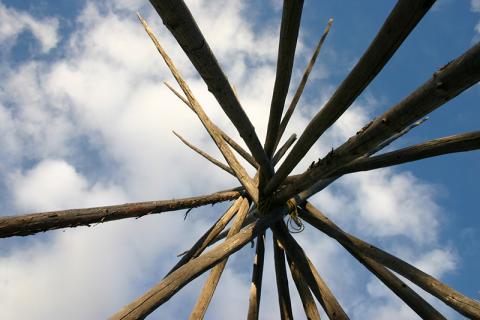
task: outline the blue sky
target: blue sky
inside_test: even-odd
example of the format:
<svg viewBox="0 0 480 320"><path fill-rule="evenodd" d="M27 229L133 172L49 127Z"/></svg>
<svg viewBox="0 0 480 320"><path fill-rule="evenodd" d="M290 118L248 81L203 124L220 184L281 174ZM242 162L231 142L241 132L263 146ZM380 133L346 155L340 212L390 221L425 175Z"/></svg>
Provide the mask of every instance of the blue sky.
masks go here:
<svg viewBox="0 0 480 320"><path fill-rule="evenodd" d="M180 145L170 131L175 130L210 152L221 158L199 123L163 85L162 80L174 82L135 18L137 9L146 17L211 117L222 128L238 137L177 45L146 1L0 1L0 132L0 203L1 215L197 195L237 185L235 181ZM26 239L0 240L0 318L25 319L104 318L158 282L180 253L220 215L225 205L193 210L185 223L181 212L39 235ZM476 204L480 174L479 151L430 159L389 169L346 176L311 200L343 228L396 254L445 281L448 285L479 300L480 282L473 276L480 267L480 220ZM349 137L376 115L382 113L428 79L430 74L471 47L480 37L480 2L439 0L350 110L319 141L296 170L301 173L308 164ZM236 86L243 105L263 140L273 82L281 1L198 1L187 2L232 83ZM301 132L365 50L395 3L391 1L305 1L292 85L296 86L309 56L329 18L334 18L333 26L299 106L285 135ZM297 237L353 319L388 319L393 312L400 319L414 319L412 313L328 238L309 228ZM431 114L429 120L389 147L393 149L452 134L478 130L480 111L477 106L480 90L477 85ZM230 260L207 317L221 320L227 316L245 317L253 249L247 247ZM152 315L152 319L186 317L190 311L179 304L192 305L203 282L199 278ZM266 275L261 318L272 319L279 317L272 271ZM462 318L440 302L430 299L450 319ZM71 311L79 300L87 306L72 318ZM292 290L295 312L302 309ZM267 266L272 270L272 253L267 251Z"/></svg>

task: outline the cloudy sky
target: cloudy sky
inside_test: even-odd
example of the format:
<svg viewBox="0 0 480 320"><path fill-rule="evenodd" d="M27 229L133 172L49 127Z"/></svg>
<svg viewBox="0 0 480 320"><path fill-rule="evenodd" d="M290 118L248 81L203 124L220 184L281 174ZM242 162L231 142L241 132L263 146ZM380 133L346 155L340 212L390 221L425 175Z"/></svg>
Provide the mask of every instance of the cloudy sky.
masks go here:
<svg viewBox="0 0 480 320"><path fill-rule="evenodd" d="M220 158L214 144L191 112L165 88L163 80L174 81L134 15L139 10L149 22L213 121L238 139L232 126L148 2L143 0L62 1L0 0L0 215L199 195L238 185L234 179L191 152L172 135L172 129ZM226 204L192 210L185 222L183 211L105 224L0 241L0 319L103 319L157 283L176 261L176 254L185 250L224 211ZM311 200L344 229L396 254L473 298L480 299L479 277L468 277L480 268L480 220L476 204L480 174L480 153L470 152L344 177ZM435 5L364 94L319 141L295 171L301 172L311 162L352 135L373 117L390 107L426 80L437 69L469 48L480 38L480 1L442 0ZM261 139L265 136L275 69L281 1L247 1L192 0L187 2L240 98ZM292 82L296 86L308 59L329 18L335 20L301 102L285 135L300 134L369 44L396 1L306 1ZM307 226L304 232L296 236L352 319L390 319L393 313L397 319L412 319L416 316L333 241ZM429 120L390 147L392 149L447 135L478 130L480 88L476 86L432 114ZM230 259L208 312L207 319L243 319L246 315L253 249L248 246ZM192 283L150 316L154 319L186 318L202 285L203 276ZM279 318L271 251L267 249L261 319ZM435 299L427 298L449 318L461 319L456 313ZM290 284L295 313L301 318L302 310L294 286ZM271 248L270 233L267 248Z"/></svg>

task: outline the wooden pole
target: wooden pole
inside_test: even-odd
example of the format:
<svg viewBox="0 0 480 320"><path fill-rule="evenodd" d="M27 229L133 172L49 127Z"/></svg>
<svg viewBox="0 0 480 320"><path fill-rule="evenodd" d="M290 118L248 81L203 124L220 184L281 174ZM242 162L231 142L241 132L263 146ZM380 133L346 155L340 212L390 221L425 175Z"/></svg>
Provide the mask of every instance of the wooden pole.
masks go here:
<svg viewBox="0 0 480 320"><path fill-rule="evenodd" d="M75 209L34 213L25 215L0 217L0 238L15 236L25 236L56 229L67 228L82 226L89 226L110 221L128 218L139 218L146 215L178 210L193 208L209 204L232 200L237 198L241 195L241 191L231 190L227 190L208 195L188 198L145 202L130 203L119 205L96 207L81 209Z"/></svg>
<svg viewBox="0 0 480 320"><path fill-rule="evenodd" d="M380 264L356 251L355 250L345 246L345 249L348 251L383 283L415 312L423 319L431 319L446 320L446 318L442 315L418 294L386 268Z"/></svg>
<svg viewBox="0 0 480 320"><path fill-rule="evenodd" d="M128 319L143 319L169 299L184 286L204 272L217 264L249 243L252 239L281 218L281 215L265 215L264 217L246 227L229 239L187 263L172 273L144 294L128 305L123 308L109 319L113 320Z"/></svg>
<svg viewBox="0 0 480 320"><path fill-rule="evenodd" d="M254 158L237 143L221 129L219 127L215 126L217 130L221 135L226 142L240 155L248 162L254 167L258 169L259 167L258 163L256 162ZM175 89L166 81L163 83L185 104L189 107L189 109L196 113L195 111L190 105L187 99L185 98Z"/></svg>
<svg viewBox="0 0 480 320"><path fill-rule="evenodd" d="M274 260L278 298L280 310L280 318L283 320L293 319L293 315L292 310L288 282L287 273L286 275L285 256L284 251L281 247L277 240L274 234L273 238Z"/></svg>
<svg viewBox="0 0 480 320"><path fill-rule="evenodd" d="M480 132L476 131L432 140L419 144L394 151L371 157L363 156L340 168L333 172L330 177L319 180L305 190L300 193L301 197L306 199L324 189L334 181L343 175L346 174L377 169L414 161L445 154L475 150L480 149ZM296 176L290 176L290 184L297 184L302 178L301 174ZM380 148L376 148L372 151L375 151Z"/></svg>
<svg viewBox="0 0 480 320"><path fill-rule="evenodd" d="M258 204L258 190L252 179L250 178L245 170L238 161L219 133L216 129L217 127L212 123L195 97L187 84L175 66L170 58L162 47L145 20L138 14L138 17L145 30L153 42L176 80L182 89L188 100L189 104L194 110L200 120L218 147L235 174L237 178L244 187L254 202Z"/></svg>
<svg viewBox="0 0 480 320"><path fill-rule="evenodd" d="M281 148L277 151L272 160L272 161L274 165L278 163L279 161L285 154L288 150L293 144L296 140L297 138L296 134L292 134L287 140Z"/></svg>
<svg viewBox="0 0 480 320"><path fill-rule="evenodd" d="M303 92L307 82L310 74L313 69L315 63L325 40L330 30L331 26L333 22L333 19L329 19L327 26L317 45L309 62L305 70L301 80L297 88L294 96L287 110L284 115L280 124L279 129L277 136L277 140L274 148L275 150L282 137L290 119L298 103Z"/></svg>
<svg viewBox="0 0 480 320"><path fill-rule="evenodd" d="M398 150L367 158L358 159L337 170L334 175L341 175L354 172L365 171L386 167L419 160L446 154L469 151L473 150L480 149L480 130L474 132L464 133L427 141L423 143L408 147Z"/></svg>
<svg viewBox="0 0 480 320"><path fill-rule="evenodd" d="M315 302L306 281L303 277L300 271L293 261L287 256L287 259L293 279L300 297L303 306L306 314L307 320L320 320L320 315Z"/></svg>
<svg viewBox="0 0 480 320"><path fill-rule="evenodd" d="M377 146L391 137L413 122L423 117L475 84L480 80L480 43L478 43L463 54L434 73L431 79L427 81L404 99L367 125L354 136L349 139L345 143L325 157L317 166L303 173L297 183L291 184L282 190L278 196L279 199L287 199L307 188L323 177L327 177L340 167L369 152Z"/></svg>
<svg viewBox="0 0 480 320"><path fill-rule="evenodd" d="M304 131L288 156L268 184L265 190L266 194L274 192L283 181L294 168L323 133L327 129L342 115L373 79L382 69L421 19L436 0L399 0L369 47L346 78L341 84L327 103L315 116Z"/></svg>
<svg viewBox="0 0 480 320"><path fill-rule="evenodd" d="M472 299L458 292L406 262L388 253L345 232L337 226L312 205L308 201L305 205L305 210L300 211L301 218L329 236L333 238L342 244L359 252L403 276L414 283L427 292L431 294L462 314L473 319L480 319L480 302Z"/></svg>
<svg viewBox="0 0 480 320"><path fill-rule="evenodd" d="M214 267L211 271L197 300L196 304L193 309L191 313L189 318L190 320L203 319L213 296L214 292L222 274L227 262L228 257ZM243 200L236 216L232 226L227 236L227 240L231 238L240 231L243 223L248 212L249 206L248 200L244 199Z"/></svg>
<svg viewBox="0 0 480 320"><path fill-rule="evenodd" d="M287 255L298 267L302 275L307 282L311 290L326 312L330 319L349 319L343 309L334 296L313 265L309 260L300 246L290 234L284 225L278 223L271 227L274 233L284 249Z"/></svg>
<svg viewBox="0 0 480 320"><path fill-rule="evenodd" d="M283 5L282 18L280 30L280 36L275 81L271 104L266 137L264 148L268 157L272 157L277 140L277 135L279 131L279 127L291 78L292 71L294 60L295 52L303 7L303 0L284 0Z"/></svg>
<svg viewBox="0 0 480 320"><path fill-rule="evenodd" d="M290 137L284 144L275 154L272 160L272 163L274 167L281 159L291 146L296 140L296 134L292 134ZM261 173L259 169L254 178L255 183L259 183ZM261 187L260 184L259 185L259 189Z"/></svg>
<svg viewBox="0 0 480 320"><path fill-rule="evenodd" d="M184 1L180 0L150 0L151 3L163 21L163 22L173 35L188 57L207 85L209 91L213 94L228 117L234 125L250 150L257 163L266 171L272 170L269 160L256 134L253 126L234 93L232 87L226 77L215 57L208 43L204 37Z"/></svg>
<svg viewBox="0 0 480 320"><path fill-rule="evenodd" d="M250 289L249 304L247 316L247 320L258 320L259 316L262 286L263 274L264 263L265 243L265 233L257 235L256 249L253 267L251 285Z"/></svg>
<svg viewBox="0 0 480 320"><path fill-rule="evenodd" d="M192 259L197 257L204 251L206 247L210 245L213 239L215 239L218 235L225 227L233 217L238 210L243 201L243 197L239 197L229 208L204 235L193 245L191 249L186 252L179 261L167 274L167 276Z"/></svg>
<svg viewBox="0 0 480 320"><path fill-rule="evenodd" d="M411 124L378 145L366 154L358 159L370 157L369 156L376 153L384 148L394 141L406 134L412 129L416 127L425 122L429 118L424 118ZM337 176L330 178L323 179L314 183L305 190L299 193L299 197L303 199L308 199L315 194L319 192L327 187L337 179L341 176L337 174ZM289 176L285 181L290 180L290 183L295 183L295 179L300 176Z"/></svg>

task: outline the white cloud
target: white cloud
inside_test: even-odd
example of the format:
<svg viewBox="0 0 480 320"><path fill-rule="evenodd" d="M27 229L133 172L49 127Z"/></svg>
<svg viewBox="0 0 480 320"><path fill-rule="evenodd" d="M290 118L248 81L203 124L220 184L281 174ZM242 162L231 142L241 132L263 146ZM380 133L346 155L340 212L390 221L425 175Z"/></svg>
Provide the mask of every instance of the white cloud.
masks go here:
<svg viewBox="0 0 480 320"><path fill-rule="evenodd" d="M59 21L55 18L49 18L37 19L28 13L19 11L11 8L7 8L4 4L0 2L0 42L14 41L23 31L30 31L40 44L42 53L46 53L56 46L59 40L58 29Z"/></svg>
<svg viewBox="0 0 480 320"><path fill-rule="evenodd" d="M451 252L446 250L441 250L437 249L429 252L422 256L416 263L417 267L435 277L440 277L447 272L455 269L457 263L455 255Z"/></svg>
<svg viewBox="0 0 480 320"><path fill-rule="evenodd" d="M344 178L343 185L348 185L351 197L352 219L357 222L358 229L365 229L368 234L382 237L389 236L403 235L421 243L433 241L438 233L438 217L439 210L433 198L434 190L431 186L423 184L412 175L407 173L401 174L393 174L387 170L357 174ZM429 225L428 231L422 226Z"/></svg>
<svg viewBox="0 0 480 320"><path fill-rule="evenodd" d="M212 142L193 114L163 86L162 80L172 78L131 10L140 7L144 2L109 2L105 3L89 2L75 23L76 28L65 42L64 55L48 61L32 61L0 71L5 84L0 90L0 142L8 153L0 156L0 176L9 178L7 189L13 196L12 205L17 211L57 209L186 196L211 192L238 184L235 180L191 153L172 136L171 129L176 130L197 145L221 159ZM70 318L87 319L104 318L157 282L176 260L175 254L186 249L222 211L223 205L193 210L185 223L180 212L53 233L47 238L34 237L0 258L0 313L2 317L19 319ZM438 220L441 211L435 200L435 188L407 173L385 169L381 172L352 175L317 196L314 201L328 215L350 231L381 241L389 248L395 248L392 239L410 239L403 251L420 266L440 276L454 268L455 262L449 252L437 250ZM232 82L237 88L240 99L261 137L265 135L268 109L273 85L278 25L269 24L260 32L255 29L244 2L233 1L217 6L218 1L189 1L192 11ZM298 237L324 277L349 311L360 315L359 301L378 317L394 309L412 315L388 296L376 294L363 270L330 239L310 228ZM213 318L244 318L253 249L245 249L229 263L216 294L209 314ZM212 119L234 137L239 137L195 71L154 12L144 9L144 14ZM298 170L343 141L367 122L378 101L365 99L355 105L330 129L299 166ZM329 98L333 89L325 86L314 101L302 101L302 108L295 113L286 134L302 132L312 114ZM162 315L188 314L188 309L175 303L193 304L202 282L196 281L157 312ZM276 291L273 272L266 272L262 309L263 318L278 318ZM273 270L271 254L267 252L266 270ZM42 51L55 45L58 39L54 42L42 41ZM294 309L301 310L292 282L292 297L296 302ZM80 301L85 307L72 315L71 311ZM0 10L28 16L3 6ZM54 26L55 19L45 18L43 22ZM20 31L15 31L8 37L13 42ZM433 268L442 260L447 261L442 268ZM427 222L431 227L428 232L420 228ZM302 74L295 73L294 86ZM303 53L301 40L298 49Z"/></svg>
<svg viewBox="0 0 480 320"><path fill-rule="evenodd" d="M145 218L141 220L116 222L87 228L71 229L64 232L52 232L49 241L30 241L26 247L17 247L14 254L0 257L0 279L1 317L7 319L93 319L104 319L141 291L152 285L144 275L151 275L157 282L175 261L176 248L181 247L186 248L187 242L170 234L189 233L198 234L199 228L206 228L201 222L196 226L184 223L181 217L169 215L158 219ZM84 306L78 311L78 302ZM28 307L22 307L27 301Z"/></svg>
<svg viewBox="0 0 480 320"><path fill-rule="evenodd" d="M63 156L69 152L68 138L71 137L74 124L71 120L68 109L64 109L60 104L51 103L48 90L44 86L44 74L49 72L49 67L37 62L29 62L2 73L3 85L0 91L0 114L0 121L6 133L0 137L0 141L6 140L11 152L5 154L4 162L6 157L12 162L39 157L47 157L51 155ZM25 150L30 151L25 154Z"/></svg>
<svg viewBox="0 0 480 320"><path fill-rule="evenodd" d="M471 0L471 10L474 12L480 12L480 1L478 0Z"/></svg>
<svg viewBox="0 0 480 320"><path fill-rule="evenodd" d="M115 186L106 186L101 183L97 183L91 186L88 185L88 181L81 175L70 165L64 161L60 160L44 160L33 168L23 173L14 174L10 177L14 194L15 203L17 207L26 210L57 210L74 207L83 207L103 205L107 205L113 203L120 203L126 200L121 189Z"/></svg>
<svg viewBox="0 0 480 320"><path fill-rule="evenodd" d="M359 306L355 311L358 315L366 315L365 318L380 319L390 319L393 313L396 319L408 319L417 318L416 314L397 297L392 294L379 280L371 276L366 286L367 291L373 303ZM456 261L456 257L450 252L446 250L435 249L416 260L413 264L422 270L438 278L444 273L454 269ZM400 277L403 281L418 293L429 303L448 319L458 317L453 310L449 308L438 300L427 294L404 278Z"/></svg>
<svg viewBox="0 0 480 320"><path fill-rule="evenodd" d="M480 13L480 1L478 0L471 0L470 5L471 3L471 11L475 13ZM475 37L474 37L473 41L477 42L479 37L480 31L480 22L475 25L474 30L476 33Z"/></svg>
<svg viewBox="0 0 480 320"><path fill-rule="evenodd" d="M439 11L443 10L453 3L455 2L452 0L437 0L433 5L431 10L434 11ZM476 0L472 0L474 1Z"/></svg>

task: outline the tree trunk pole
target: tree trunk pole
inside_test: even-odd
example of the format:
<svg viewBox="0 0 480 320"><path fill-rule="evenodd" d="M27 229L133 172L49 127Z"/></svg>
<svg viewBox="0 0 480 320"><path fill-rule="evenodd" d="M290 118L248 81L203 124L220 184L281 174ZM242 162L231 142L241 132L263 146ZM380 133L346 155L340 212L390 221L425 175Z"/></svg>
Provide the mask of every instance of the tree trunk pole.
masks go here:
<svg viewBox="0 0 480 320"><path fill-rule="evenodd" d="M465 90L477 83L480 79L480 43L478 43L463 54L435 72L431 78L405 98L382 115L378 117L364 127L342 145L327 155L314 167L304 172L297 181L299 183L293 183L282 189L277 196L278 200L287 199L304 190L317 181L331 175L339 168L370 152L383 142L394 136L404 128L441 106ZM300 138L295 147L301 143ZM282 165L288 160L288 157Z"/></svg>
<svg viewBox="0 0 480 320"><path fill-rule="evenodd" d="M303 305L307 319L310 320L320 320L320 315L307 282L303 277L300 271L293 261L287 256L287 260L289 265L292 276Z"/></svg>
<svg viewBox="0 0 480 320"><path fill-rule="evenodd" d="M81 226L89 226L100 223L128 218L139 218L146 215L178 210L193 208L206 205L235 199L241 196L241 191L227 190L208 195L181 199L130 203L119 205L55 211L35 213L25 215L0 217L0 238L15 236L26 236L55 229L70 228Z"/></svg>
<svg viewBox="0 0 480 320"><path fill-rule="evenodd" d="M427 141L422 143L372 157L358 159L337 170L333 175L341 175L355 172L366 171L397 165L404 163L416 161L427 158L453 153L470 151L480 149L480 131L475 131L441 138Z"/></svg>
<svg viewBox="0 0 480 320"><path fill-rule="evenodd" d="M277 164L280 160L285 154L288 150L293 144L296 140L297 138L296 134L292 134L289 138L279 150L277 151L272 160L273 165Z"/></svg>
<svg viewBox="0 0 480 320"><path fill-rule="evenodd" d="M344 246L347 251L351 253L351 254L383 283L418 315L422 319L441 320L445 320L447 319L418 294L386 268L372 259L365 256L359 252L351 248Z"/></svg>
<svg viewBox="0 0 480 320"><path fill-rule="evenodd" d="M229 239L187 263L173 272L144 294L131 303L126 306L110 318L112 320L129 319L127 320L139 319L143 319L168 300L177 292L187 284L204 272L216 265L232 254L236 252L251 241L254 237L263 232L272 224L280 219L282 215L266 215L254 223L250 224L235 235Z"/></svg>
<svg viewBox="0 0 480 320"><path fill-rule="evenodd" d="M293 319L293 315L292 310L289 290L287 274L286 275L285 256L284 251L279 244L277 240L275 234L273 237L273 245L274 253L275 269L278 298L280 310L280 318L283 320Z"/></svg>
<svg viewBox="0 0 480 320"><path fill-rule="evenodd" d="M190 320L203 319L207 310L219 281L228 260L228 257L221 262L212 269L205 283L197 301L197 302L192 311L189 318ZM249 203L247 199L243 198L239 209L235 219L231 228L227 236L227 240L231 238L240 231L241 228L249 209Z"/></svg>
<svg viewBox="0 0 480 320"><path fill-rule="evenodd" d="M200 30L187 6L183 0L150 0L151 3L163 21L163 22L173 35L207 85L209 91L213 94L228 117L234 125L247 145L253 156L258 164L267 171L272 170L269 160L263 148L252 124L234 93L233 89L214 55L207 41Z"/></svg>
<svg viewBox="0 0 480 320"><path fill-rule="evenodd" d="M313 68L319 54L322 46L330 30L331 26L333 22L333 19L330 19L324 32L319 41L305 70L300 83L297 88L294 96L288 108L283 117L278 130L277 139L274 150L275 150L279 143L284 133L290 119L298 103L306 85L309 76Z"/></svg>
<svg viewBox="0 0 480 320"><path fill-rule="evenodd" d="M277 140L277 136L279 132L279 127L290 83L293 66L296 47L303 7L303 0L284 0L283 5L277 63L276 70L276 74L270 109L266 138L264 148L268 157L272 157Z"/></svg>
<svg viewBox="0 0 480 320"><path fill-rule="evenodd" d="M191 249L187 251L177 263L167 274L167 276L192 259L193 259L200 255L212 242L225 227L238 211L240 206L243 201L243 197L239 197L230 207L202 237L193 245Z"/></svg>
<svg viewBox="0 0 480 320"><path fill-rule="evenodd" d="M252 280L250 289L249 304L248 312L247 317L248 320L258 320L259 316L262 286L263 272L264 264L265 242L265 232L257 236L256 250L255 255L252 274Z"/></svg>
<svg viewBox="0 0 480 320"><path fill-rule="evenodd" d="M463 295L434 278L404 261L378 248L355 237L343 231L312 205L307 202L305 206L305 210L301 210L300 214L303 219L318 229L342 244L359 252L401 275L414 283L427 292L436 297L463 315L473 319L480 319L480 302Z"/></svg>
<svg viewBox="0 0 480 320"><path fill-rule="evenodd" d="M313 118L299 138L292 150L268 184L265 190L266 195L275 191L310 149L318 139L349 107L381 70L433 4L436 0L399 0L371 44L352 70L322 109Z"/></svg>
<svg viewBox="0 0 480 320"><path fill-rule="evenodd" d="M148 35L154 44L174 77L186 96L190 105L195 111L199 119L211 137L234 172L238 180L245 188L254 202L258 204L259 196L258 190L246 171L239 162L216 128L204 111L202 107L193 94L190 88L177 69L173 62L163 48L154 34L147 22L138 14L138 17Z"/></svg>
<svg viewBox="0 0 480 320"><path fill-rule="evenodd" d="M300 246L290 234L284 225L283 226L278 223L271 227L285 251L287 255L298 267L300 271L313 293L324 309L330 319L337 319L348 320L349 318L335 297L321 277Z"/></svg>

